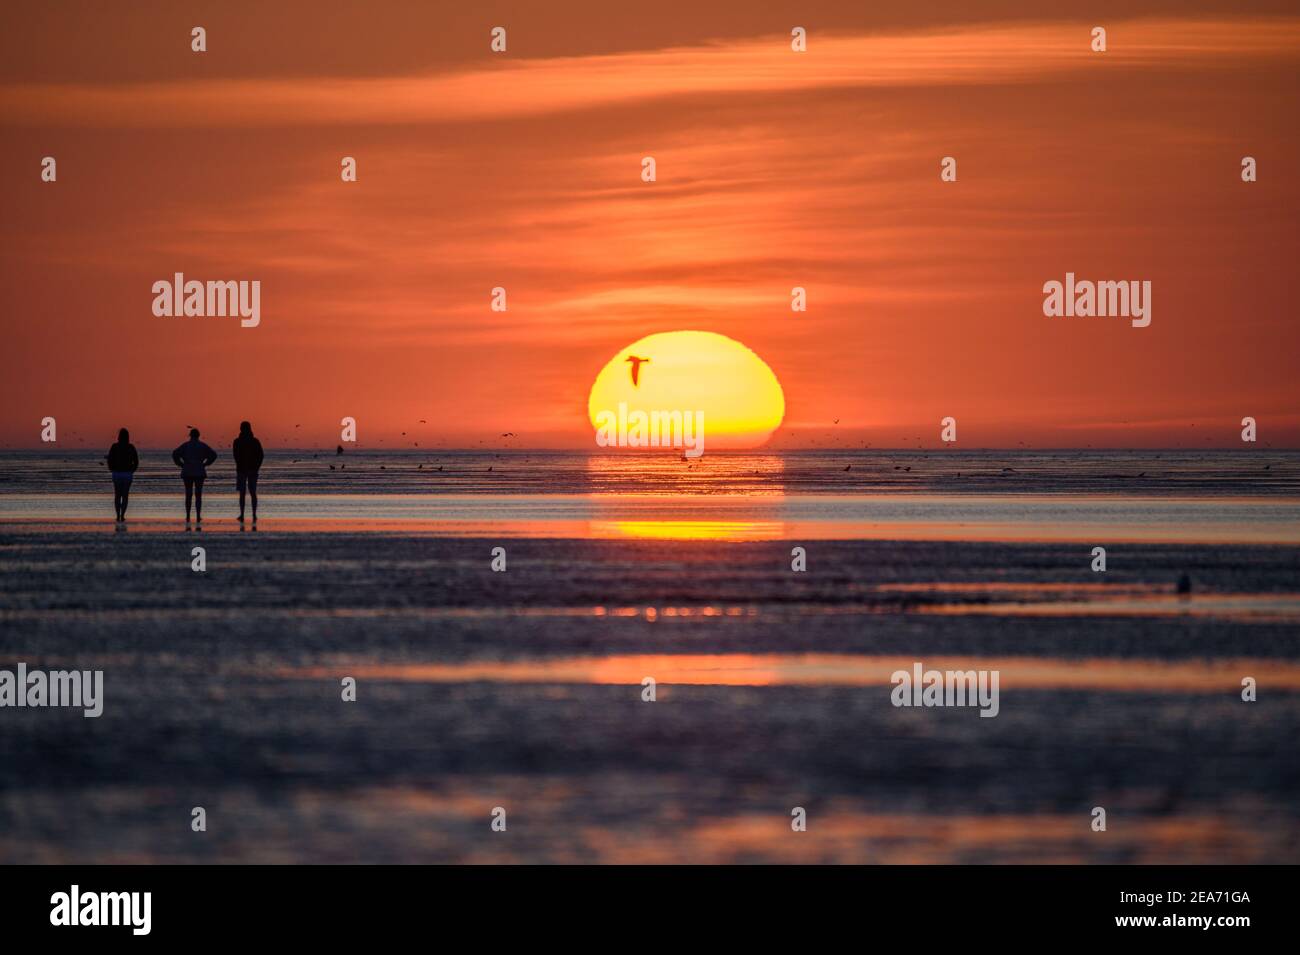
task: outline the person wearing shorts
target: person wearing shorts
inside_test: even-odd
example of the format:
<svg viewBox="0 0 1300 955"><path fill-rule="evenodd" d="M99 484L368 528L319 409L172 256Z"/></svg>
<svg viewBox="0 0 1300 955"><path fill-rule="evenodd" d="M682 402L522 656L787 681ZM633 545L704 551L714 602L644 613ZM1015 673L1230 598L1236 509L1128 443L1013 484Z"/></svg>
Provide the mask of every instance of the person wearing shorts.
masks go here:
<svg viewBox="0 0 1300 955"><path fill-rule="evenodd" d="M176 448L172 455L173 461L180 468L185 491L186 524L190 524L191 505L192 501L196 522L201 524L202 489L206 474L206 467L211 465L217 458L216 452L209 446L199 440L200 434L199 429L193 428L190 431L190 440Z"/></svg>

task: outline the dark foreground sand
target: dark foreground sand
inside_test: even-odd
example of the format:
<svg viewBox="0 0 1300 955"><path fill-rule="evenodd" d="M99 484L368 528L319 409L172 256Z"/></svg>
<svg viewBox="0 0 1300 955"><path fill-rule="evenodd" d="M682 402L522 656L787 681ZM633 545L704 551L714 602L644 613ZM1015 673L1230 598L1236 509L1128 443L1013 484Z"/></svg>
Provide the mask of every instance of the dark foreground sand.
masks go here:
<svg viewBox="0 0 1300 955"><path fill-rule="evenodd" d="M809 545L809 573L790 573L790 542L477 540L380 533L117 534L0 529L0 664L104 669L107 702L99 720L66 710L0 710L0 861L695 861L1300 862L1298 548L1129 545L1113 551L1103 583L1076 545L818 541ZM895 709L887 685L763 684L762 671L719 669L719 684L660 684L657 703L642 703L640 682L550 682L522 676L529 661L644 656L609 673L657 667L655 656L844 654L846 673L865 657L1041 659L1055 675L1004 688L996 719L969 709ZM1161 672L1211 675L1195 692L1154 679ZM1059 686L1063 660L1092 675L1082 689ZM358 702L340 701L339 677L360 672ZM1240 702L1237 673L1259 680L1259 702ZM206 574L189 570L193 545L208 546ZM507 547L508 571L489 570L491 547ZM191 807L207 809L208 832L190 831ZM790 831L793 806L808 809L808 832ZM1107 832L1089 830L1094 805L1108 809ZM507 832L490 831L494 806L507 809ZM1190 598L1173 593L1181 574L1194 582ZM455 666L477 665L463 681Z"/></svg>

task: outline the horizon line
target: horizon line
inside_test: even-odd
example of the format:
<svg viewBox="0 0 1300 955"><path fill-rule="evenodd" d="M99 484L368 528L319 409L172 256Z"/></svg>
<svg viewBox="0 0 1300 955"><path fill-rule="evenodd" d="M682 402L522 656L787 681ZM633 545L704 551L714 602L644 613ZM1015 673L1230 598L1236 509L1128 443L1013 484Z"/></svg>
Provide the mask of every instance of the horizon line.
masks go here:
<svg viewBox="0 0 1300 955"><path fill-rule="evenodd" d="M1300 446L1239 447L1235 445L1217 445L1206 447L1148 446L1021 446L1015 447L988 445L958 447L943 444L936 446L912 447L760 447L748 449L722 448L705 452L714 455L736 455L762 453L847 452L877 453L931 451L972 452L1094 452L1167 452L1198 453L1239 450L1245 453L1278 452L1300 452ZM416 455L437 452L500 454L505 453L599 454L609 456L671 454L682 451L677 447L639 448L596 448L591 450L569 447L478 447L440 446L427 448L366 446L345 449L344 454L367 452L399 453ZM48 448L39 446L0 447L0 453L11 452L79 453L93 452L93 448ZM281 445L264 449L269 452L325 452L338 457L337 447ZM138 445L138 450L170 454L173 448L153 445Z"/></svg>

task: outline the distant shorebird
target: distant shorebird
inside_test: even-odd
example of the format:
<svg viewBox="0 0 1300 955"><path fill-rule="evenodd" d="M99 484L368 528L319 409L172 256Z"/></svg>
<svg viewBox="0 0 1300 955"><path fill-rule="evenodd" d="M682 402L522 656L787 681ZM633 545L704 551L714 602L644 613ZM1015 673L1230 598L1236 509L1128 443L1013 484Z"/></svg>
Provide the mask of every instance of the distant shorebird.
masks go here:
<svg viewBox="0 0 1300 955"><path fill-rule="evenodd" d="M635 356L628 356L625 360L631 364L631 379L634 387L639 386L639 369L641 364L651 360L647 358L642 358Z"/></svg>

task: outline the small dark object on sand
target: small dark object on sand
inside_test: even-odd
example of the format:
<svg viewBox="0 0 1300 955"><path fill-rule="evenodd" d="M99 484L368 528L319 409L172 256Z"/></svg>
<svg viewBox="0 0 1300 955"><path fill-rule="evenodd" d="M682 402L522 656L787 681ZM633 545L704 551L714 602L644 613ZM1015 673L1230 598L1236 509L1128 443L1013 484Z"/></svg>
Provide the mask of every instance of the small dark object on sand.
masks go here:
<svg viewBox="0 0 1300 955"><path fill-rule="evenodd" d="M1190 578L1187 574L1182 574L1178 580L1176 589L1178 594L1191 594L1192 586Z"/></svg>
<svg viewBox="0 0 1300 955"><path fill-rule="evenodd" d="M847 465L843 470L843 471L847 472L851 469L851 465Z"/></svg>
<svg viewBox="0 0 1300 955"><path fill-rule="evenodd" d="M345 452L341 444L336 447L336 455L341 455Z"/></svg>

